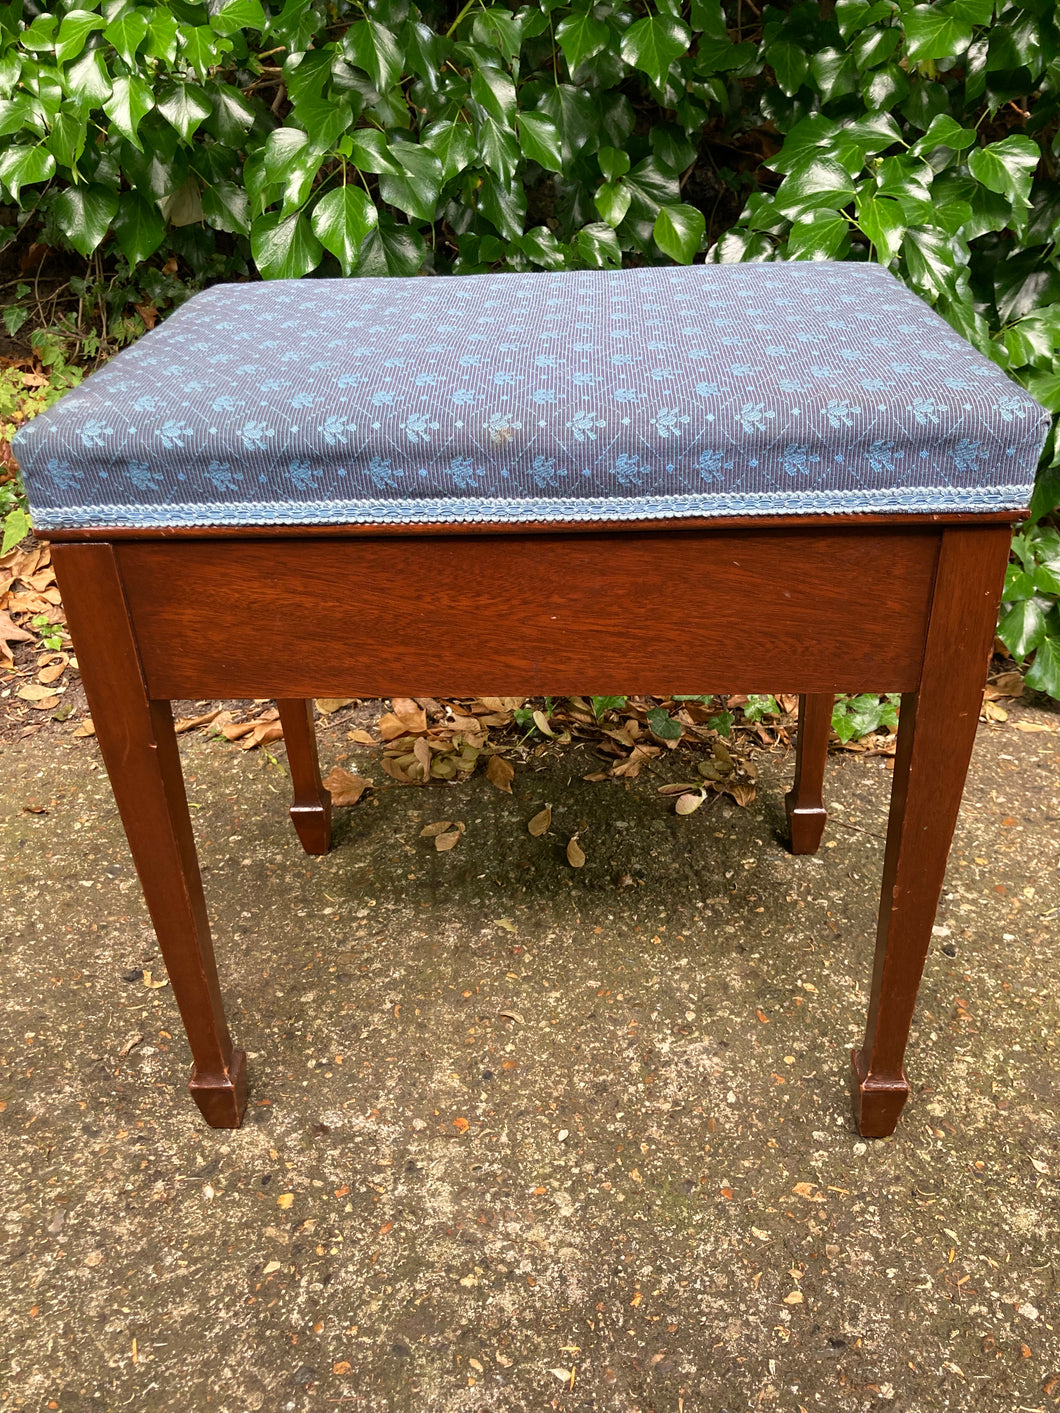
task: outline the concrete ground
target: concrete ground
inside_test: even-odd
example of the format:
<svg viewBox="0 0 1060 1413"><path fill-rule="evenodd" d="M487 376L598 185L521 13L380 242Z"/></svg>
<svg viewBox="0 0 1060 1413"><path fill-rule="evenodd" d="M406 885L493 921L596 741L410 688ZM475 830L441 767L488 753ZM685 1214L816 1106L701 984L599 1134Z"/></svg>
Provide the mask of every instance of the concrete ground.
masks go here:
<svg viewBox="0 0 1060 1413"><path fill-rule="evenodd" d="M847 1117L847 1048L861 1038L889 779L884 760L844 757L830 761L828 846L816 858L792 859L777 840L791 760L763 756L760 798L746 811L722 801L677 819L649 773L630 783L587 784L575 750L519 770L509 797L480 777L456 787L381 789L339 819L336 849L323 860L303 857L287 822L284 762L200 737L182 744L231 1029L250 1054L250 1106L241 1132L207 1131L185 1092L188 1052L93 740L32 738L3 747L0 858L3 1013L0 1023L0 1410L377 1410L740 1413L752 1410L1049 1410L1060 1405L1058 1038L1060 1034L1060 718L1018 707L1005 725L982 726L907 1061L914 1092L894 1140L862 1142ZM457 848L440 854L419 830L444 817L467 824ZM325 767L342 760L386 783L372 757L324 740ZM553 832L533 839L526 822L549 802ZM588 862L574 871L563 851L576 830Z"/></svg>

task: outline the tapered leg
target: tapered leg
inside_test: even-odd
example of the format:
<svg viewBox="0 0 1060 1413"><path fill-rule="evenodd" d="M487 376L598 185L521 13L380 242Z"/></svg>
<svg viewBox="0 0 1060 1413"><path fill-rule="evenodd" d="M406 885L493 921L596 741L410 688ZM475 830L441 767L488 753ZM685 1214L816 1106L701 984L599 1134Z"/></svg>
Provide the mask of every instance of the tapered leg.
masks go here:
<svg viewBox="0 0 1060 1413"><path fill-rule="evenodd" d="M902 1063L976 730L1010 536L1008 527L950 528L943 533L919 691L902 697L873 976L865 1041L861 1051L852 1052L852 1077L855 1119L864 1137L884 1137L893 1132L910 1089Z"/></svg>
<svg viewBox="0 0 1060 1413"><path fill-rule="evenodd" d="M305 852L312 855L327 854L331 843L331 795L321 782L311 700L301 699L277 699L294 792L290 815Z"/></svg>
<svg viewBox="0 0 1060 1413"><path fill-rule="evenodd" d="M800 695L794 786L785 798L785 803L790 833L790 847L793 854L813 854L819 849L827 815L823 800L823 783L834 698L831 694Z"/></svg>
<svg viewBox="0 0 1060 1413"><path fill-rule="evenodd" d="M169 701L148 700L112 546L104 544L54 546L53 559L98 740L192 1052L194 1067L189 1088L206 1122L213 1127L239 1127L246 1104L245 1054L233 1048L224 1014Z"/></svg>

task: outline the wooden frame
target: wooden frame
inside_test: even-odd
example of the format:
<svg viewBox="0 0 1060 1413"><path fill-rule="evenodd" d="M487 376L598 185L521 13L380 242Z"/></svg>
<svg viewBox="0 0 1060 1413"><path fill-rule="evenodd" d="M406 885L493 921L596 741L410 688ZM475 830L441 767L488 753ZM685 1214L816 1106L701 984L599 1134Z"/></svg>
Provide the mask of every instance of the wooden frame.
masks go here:
<svg viewBox="0 0 1060 1413"><path fill-rule="evenodd" d="M926 516L417 529L139 530L53 533L53 558L98 738L190 1043L194 1066L190 1090L209 1125L237 1127L246 1103L245 1057L234 1048L224 1016L169 704L174 697L276 697L294 783L293 820L307 852L324 853L330 844L330 802L317 767L310 698L328 695L554 695L743 690L801 693L795 785L787 801L794 853L814 852L826 821L822 785L832 699L836 692L899 691L903 696L866 1039L851 1059L855 1117L864 1136L891 1134L910 1090L902 1062L975 731L1014 516ZM315 608L283 655L274 652L268 627L285 628L293 582L310 592ZM209 613L198 612L204 584L209 586Z"/></svg>

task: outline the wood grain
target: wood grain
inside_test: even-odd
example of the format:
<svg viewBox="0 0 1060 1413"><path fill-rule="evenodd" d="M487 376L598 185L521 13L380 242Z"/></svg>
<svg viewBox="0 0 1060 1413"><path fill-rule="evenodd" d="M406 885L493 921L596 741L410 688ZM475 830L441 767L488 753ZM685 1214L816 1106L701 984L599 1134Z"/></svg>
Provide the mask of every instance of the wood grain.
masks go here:
<svg viewBox="0 0 1060 1413"><path fill-rule="evenodd" d="M876 946L865 1042L852 1056L855 1115L863 1135L877 1137L892 1133L909 1090L902 1063L976 731L1010 539L1005 529L953 529L944 532L919 692L902 696Z"/></svg>
<svg viewBox="0 0 1060 1413"><path fill-rule="evenodd" d="M293 788L293 800L289 814L305 852L312 855L322 855L329 852L331 841L332 804L330 792L323 786L320 774L312 700L290 699L277 699L276 704L279 712Z"/></svg>
<svg viewBox="0 0 1060 1413"><path fill-rule="evenodd" d="M373 539L132 542L115 545L150 694L159 697L534 695L646 693L908 691L918 684L940 530L930 528L796 529L784 527L733 531L661 531L614 534Z"/></svg>
<svg viewBox="0 0 1060 1413"><path fill-rule="evenodd" d="M192 1052L195 1070L188 1086L208 1123L216 1127L238 1127L246 1104L245 1056L233 1048L224 1013L169 701L148 700L112 548L105 544L54 547L53 560L96 733Z"/></svg>
<svg viewBox="0 0 1060 1413"><path fill-rule="evenodd" d="M827 817L823 799L823 780L827 756L834 699L832 693L800 696L797 734L795 779L792 789L784 799L789 828L791 852L798 855L815 853L819 849Z"/></svg>

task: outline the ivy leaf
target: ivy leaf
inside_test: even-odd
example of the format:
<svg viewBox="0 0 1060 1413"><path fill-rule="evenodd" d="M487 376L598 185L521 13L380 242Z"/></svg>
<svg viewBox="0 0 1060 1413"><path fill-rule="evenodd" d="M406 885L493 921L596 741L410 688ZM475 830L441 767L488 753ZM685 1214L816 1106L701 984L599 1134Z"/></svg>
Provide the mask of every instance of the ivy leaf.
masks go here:
<svg viewBox="0 0 1060 1413"><path fill-rule="evenodd" d="M473 73L471 81L471 95L482 110L506 128L510 128L514 119L516 104L516 89L509 75L492 66L484 66Z"/></svg>
<svg viewBox="0 0 1060 1413"><path fill-rule="evenodd" d="M797 259L831 259L840 257L843 247L849 245L850 225L845 217L832 210L819 210L802 214L793 225L788 240L788 254Z"/></svg>
<svg viewBox="0 0 1060 1413"><path fill-rule="evenodd" d="M52 207L52 215L63 234L77 252L86 257L92 254L104 238L118 209L118 196L113 190L97 184L82 186L71 186L61 192Z"/></svg>
<svg viewBox="0 0 1060 1413"><path fill-rule="evenodd" d="M365 237L378 225L378 212L365 191L358 186L349 185L329 191L318 201L312 214L313 230L323 246L339 260L343 275L349 275L357 263Z"/></svg>
<svg viewBox="0 0 1060 1413"><path fill-rule="evenodd" d="M613 229L604 222L587 224L577 232L574 238L572 249L579 263L590 268L619 268L621 264L621 249L616 235Z"/></svg>
<svg viewBox="0 0 1060 1413"><path fill-rule="evenodd" d="M915 226L907 230L903 238L901 250L916 291L928 297L946 294L954 297L958 260L961 244L946 233L933 227ZM968 253L965 245L961 263L967 263Z"/></svg>
<svg viewBox="0 0 1060 1413"><path fill-rule="evenodd" d="M526 197L522 183L517 180L504 184L491 173L486 172L478 194L478 207L481 212L503 238L514 240L522 234L526 211Z"/></svg>
<svg viewBox="0 0 1060 1413"><path fill-rule="evenodd" d="M1011 136L969 153L968 167L974 177L990 190L1005 196L1024 207L1028 206L1031 183L1041 156L1040 148L1032 139L1021 136Z"/></svg>
<svg viewBox="0 0 1060 1413"><path fill-rule="evenodd" d="M54 174L56 165L54 156L43 146L14 145L7 148L0 156L0 178L9 190L14 201L19 201L20 187L48 180Z"/></svg>
<svg viewBox="0 0 1060 1413"><path fill-rule="evenodd" d="M898 255L907 224L901 205L892 198L864 194L857 203L857 221L864 234L875 248L881 264L888 265Z"/></svg>
<svg viewBox="0 0 1060 1413"><path fill-rule="evenodd" d="M582 62L602 51L609 41L609 31L606 24L589 13L572 13L559 22L555 30L556 38L563 53L569 72L572 76Z"/></svg>
<svg viewBox="0 0 1060 1413"><path fill-rule="evenodd" d="M217 34L207 24L198 26L181 26L179 32L183 47L185 63L194 69L201 80L205 80L210 69L218 64L222 54L232 50L232 41Z"/></svg>
<svg viewBox="0 0 1060 1413"><path fill-rule="evenodd" d="M118 244L130 266L135 266L155 253L165 236L165 223L156 203L146 199L137 192L123 192L120 198L118 209L111 226Z"/></svg>
<svg viewBox="0 0 1060 1413"><path fill-rule="evenodd" d="M69 168L74 168L82 154L87 137L88 117L83 112L64 110L57 115L52 125L48 139L48 147L58 163Z"/></svg>
<svg viewBox="0 0 1060 1413"><path fill-rule="evenodd" d="M997 627L997 635L1017 660L1021 660L1041 645L1046 635L1046 625L1044 608L1041 600L1033 598L1016 602L1002 616Z"/></svg>
<svg viewBox="0 0 1060 1413"><path fill-rule="evenodd" d="M301 278L316 267L322 255L322 248L304 215L299 212L288 215L278 212L269 212L257 218L253 223L251 231L251 247L254 261L264 279L284 279Z"/></svg>
<svg viewBox="0 0 1060 1413"><path fill-rule="evenodd" d="M694 256L699 250L705 231L705 215L696 208L683 203L662 205L654 225L654 237L661 250L673 260L682 264L690 264Z"/></svg>
<svg viewBox="0 0 1060 1413"><path fill-rule="evenodd" d="M626 152L612 147L602 147L597 154L597 161L601 172L605 179L611 181L617 181L630 170L630 158Z"/></svg>
<svg viewBox="0 0 1060 1413"><path fill-rule="evenodd" d="M154 98L148 83L137 74L114 78L111 96L103 106L104 111L115 127L133 146L142 151L142 145L137 135L138 124L154 106Z"/></svg>
<svg viewBox="0 0 1060 1413"><path fill-rule="evenodd" d="M433 151L423 145L412 143L394 143L389 150L403 170L400 176L380 176L379 189L383 199L415 219L433 222L443 178L441 162Z"/></svg>
<svg viewBox="0 0 1060 1413"><path fill-rule="evenodd" d="M211 16L210 25L217 34L232 35L247 29L263 33L268 25L260 0L228 0L223 6Z"/></svg>
<svg viewBox="0 0 1060 1413"><path fill-rule="evenodd" d="M111 93L112 83L103 58L103 51L97 48L87 51L66 70L62 77L69 100L85 110L104 103Z"/></svg>
<svg viewBox="0 0 1060 1413"><path fill-rule="evenodd" d="M144 53L172 64L176 58L177 48L178 22L175 15L168 8L156 6L148 24L148 34Z"/></svg>
<svg viewBox="0 0 1060 1413"><path fill-rule="evenodd" d="M509 64L518 57L522 42L522 14L515 15L499 6L477 11L474 17L472 28L473 39L482 45L496 47Z"/></svg>
<svg viewBox="0 0 1060 1413"><path fill-rule="evenodd" d="M418 274L426 254L426 246L419 234L409 226L397 224L391 218L381 220L378 226L370 231L363 245L357 273L366 276L410 276Z"/></svg>
<svg viewBox="0 0 1060 1413"><path fill-rule="evenodd" d="M565 169L571 167L582 154L588 155L598 150L601 138L601 106L587 93L570 85L552 85L547 87L535 105L536 110L545 112L553 121L559 135L560 146Z"/></svg>
<svg viewBox="0 0 1060 1413"><path fill-rule="evenodd" d="M203 217L212 228L238 235L249 235L250 230L248 194L244 186L228 181L218 181L206 187L202 194L202 205Z"/></svg>
<svg viewBox="0 0 1060 1413"><path fill-rule="evenodd" d="M212 79L207 81L206 92L211 102L212 110L206 124L208 130L225 146L235 148L241 147L242 139L254 124L255 112L239 90L228 84ZM342 108L337 103L331 106Z"/></svg>
<svg viewBox="0 0 1060 1413"><path fill-rule="evenodd" d="M678 57L687 52L691 39L690 32L681 20L669 14L657 14L636 21L622 34L619 51L628 64L647 73L660 89L666 86L672 64Z"/></svg>
<svg viewBox="0 0 1060 1413"><path fill-rule="evenodd" d="M307 133L284 125L270 133L266 141L264 152L265 175L267 183L281 185L284 193L283 199L285 208L289 210L303 203L322 160L322 154L312 150Z"/></svg>
<svg viewBox="0 0 1060 1413"><path fill-rule="evenodd" d="M375 20L366 19L357 21L346 30L342 40L343 51L349 60L371 76L381 95L395 85L401 77L403 65L403 56L397 40L391 31Z"/></svg>
<svg viewBox="0 0 1060 1413"><path fill-rule="evenodd" d="M481 121L478 131L478 147L482 162L494 172L502 182L512 181L519 163L520 153L515 134L508 128L498 123L493 117L487 116Z"/></svg>
<svg viewBox="0 0 1060 1413"><path fill-rule="evenodd" d="M927 130L911 149L912 153L917 156L931 152L935 148L943 145L958 151L963 150L973 144L976 138L976 129L962 127L955 119L946 114L938 114L932 120Z"/></svg>
<svg viewBox="0 0 1060 1413"><path fill-rule="evenodd" d="M763 52L763 58L773 69L781 89L788 97L793 97L806 77L809 69L808 56L803 48L786 40L778 40L766 46Z"/></svg>
<svg viewBox="0 0 1060 1413"><path fill-rule="evenodd" d="M605 222L613 228L618 228L625 216L632 200L632 193L628 187L621 182L608 181L602 184L594 196L594 205Z"/></svg>
<svg viewBox="0 0 1060 1413"><path fill-rule="evenodd" d="M547 115L531 112L521 112L518 117L519 139L523 154L530 160L535 161L548 170L559 172L563 170L563 165L558 132L555 123Z"/></svg>
<svg viewBox="0 0 1060 1413"><path fill-rule="evenodd" d="M1060 372L1033 372L1026 375L1027 388L1036 399L1040 403L1054 413L1060 412Z"/></svg>
<svg viewBox="0 0 1060 1413"><path fill-rule="evenodd" d="M902 35L898 27L883 28L874 26L860 34L853 47L852 52L853 61L859 72L864 72L885 63L891 56L899 45Z"/></svg>
<svg viewBox="0 0 1060 1413"><path fill-rule="evenodd" d="M187 144L201 123L211 114L212 106L206 93L199 85L189 82L183 82L164 87L157 100L157 108Z"/></svg>
<svg viewBox="0 0 1060 1413"><path fill-rule="evenodd" d="M810 72L813 82L824 101L828 102L854 92L856 85L856 71L852 56L838 49L829 47L815 51L810 58Z"/></svg>
<svg viewBox="0 0 1060 1413"><path fill-rule="evenodd" d="M104 40L112 45L127 65L132 68L134 64L137 51L147 36L150 19L150 13L144 8L128 9L118 15L103 31Z"/></svg>
<svg viewBox="0 0 1060 1413"><path fill-rule="evenodd" d="M550 270L562 269L567 265L566 248L559 243L552 231L542 225L532 229L519 238L516 244L532 263Z"/></svg>
<svg viewBox="0 0 1060 1413"><path fill-rule="evenodd" d="M390 154L385 134L374 128L361 128L349 135L350 158L359 171L378 174L400 175L402 170Z"/></svg>
<svg viewBox="0 0 1060 1413"><path fill-rule="evenodd" d="M883 19L891 15L893 7L887 0L876 0L876 4L870 0L836 0L835 15L841 36L844 40Z"/></svg>
<svg viewBox="0 0 1060 1413"><path fill-rule="evenodd" d="M55 55L58 63L64 64L78 56L83 50L88 37L92 32L103 29L106 22L101 16L85 10L74 9L68 12L62 19L56 42Z"/></svg>
<svg viewBox="0 0 1060 1413"><path fill-rule="evenodd" d="M438 157L442 165L443 181L447 182L467 167L475 153L475 142L471 129L467 123L457 119L432 123L422 134L422 140Z"/></svg>
<svg viewBox="0 0 1060 1413"><path fill-rule="evenodd" d="M1051 512L1060 502L1060 462L1044 467L1038 473L1031 499L1028 518L1030 522L1035 523Z"/></svg>
<svg viewBox="0 0 1060 1413"><path fill-rule="evenodd" d="M906 53L910 62L956 57L964 53L972 38L972 22L956 13L954 5L940 4L920 4L905 12L903 19L906 41Z"/></svg>
<svg viewBox="0 0 1060 1413"><path fill-rule="evenodd" d="M838 210L847 205L854 197L854 187L850 176L843 166L830 158L822 158L813 161L787 176L775 195L775 203L778 209L793 220L805 212L820 209Z"/></svg>
<svg viewBox="0 0 1060 1413"><path fill-rule="evenodd" d="M1037 650L1034 662L1027 673L1026 684L1033 689L1044 692L1055 699L1060 699L1060 640L1052 636L1044 637Z"/></svg>

